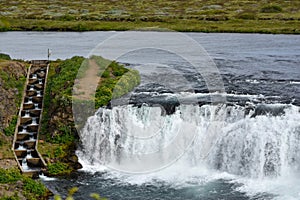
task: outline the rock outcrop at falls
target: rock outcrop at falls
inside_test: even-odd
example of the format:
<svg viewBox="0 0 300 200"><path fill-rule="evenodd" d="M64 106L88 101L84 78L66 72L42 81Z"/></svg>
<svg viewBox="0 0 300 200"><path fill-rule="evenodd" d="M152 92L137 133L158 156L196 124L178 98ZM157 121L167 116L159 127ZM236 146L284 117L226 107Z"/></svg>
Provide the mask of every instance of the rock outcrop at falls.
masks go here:
<svg viewBox="0 0 300 200"><path fill-rule="evenodd" d="M88 60L83 57L76 56L64 61L51 62L47 85L44 100L44 111L40 136L49 143L53 144L50 151L46 146L40 151L49 165L48 170L49 175L64 175L82 167L77 158L75 152L79 143L78 121L74 122L75 113L72 111L77 104L73 102L90 103L92 99L87 88L81 85L77 87L76 83L81 81L86 82L88 80L83 78L86 73L95 68L97 75L99 79L93 80L87 84L88 88L94 83L97 88L95 98L95 107L106 106L112 98L114 88L116 84L121 83L127 84L126 90L119 90L118 96L130 91L135 85L139 83L139 76L138 72L128 69L118 63L109 61L97 56L93 56ZM84 107L80 104L80 109L76 112L85 113ZM97 70L104 70L100 78L101 73L97 73ZM95 110L92 106L93 113L89 114L88 116L92 115ZM90 62L93 65L89 66Z"/></svg>

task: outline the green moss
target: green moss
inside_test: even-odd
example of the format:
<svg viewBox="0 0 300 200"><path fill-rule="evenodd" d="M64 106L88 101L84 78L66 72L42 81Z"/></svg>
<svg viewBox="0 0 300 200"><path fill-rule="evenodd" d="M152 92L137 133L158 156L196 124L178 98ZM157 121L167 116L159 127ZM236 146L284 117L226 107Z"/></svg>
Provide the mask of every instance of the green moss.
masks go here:
<svg viewBox="0 0 300 200"><path fill-rule="evenodd" d="M26 195L28 199L39 199L39 197L44 196L46 194L47 190L44 185L40 181L36 181L26 177L22 179L24 184L23 187L24 192L25 190L25 197Z"/></svg>
<svg viewBox="0 0 300 200"><path fill-rule="evenodd" d="M67 164L60 162L55 162L57 163L52 163L47 165L49 175L55 176L60 175L64 175L70 173L70 170Z"/></svg>
<svg viewBox="0 0 300 200"><path fill-rule="evenodd" d="M5 135L7 136L11 136L14 135L15 130L17 122L18 116L13 116L11 121L8 127L4 128L4 130L3 130Z"/></svg>
<svg viewBox="0 0 300 200"><path fill-rule="evenodd" d="M0 168L0 183L4 184L9 183L14 183L18 181L18 180L22 180L22 175L21 175L19 170L14 168L8 170L6 169Z"/></svg>
<svg viewBox="0 0 300 200"><path fill-rule="evenodd" d="M17 182L17 181L21 181L22 183L22 192L26 199L37 200L47 196L47 192L48 192L47 188L39 181L36 181L22 175L21 174L19 170L15 168L8 169L4 169L0 168L0 183L3 184L13 184ZM13 199L11 200L19 199L17 192L15 195L11 196L2 197L1 199Z"/></svg>
<svg viewBox="0 0 300 200"><path fill-rule="evenodd" d="M59 128L59 134L54 135L52 136L48 135L47 142L50 142L54 144L64 144L72 142L75 142L76 140L76 136L75 138L74 134L69 131L65 132L66 131L62 131L62 129L71 129L70 126L62 126L60 127Z"/></svg>
<svg viewBox="0 0 300 200"><path fill-rule="evenodd" d="M13 196L8 196L0 197L0 200L19 200L20 199L17 194L16 192Z"/></svg>
<svg viewBox="0 0 300 200"><path fill-rule="evenodd" d="M60 146L56 148L54 152L54 157L60 157L64 155L64 152L62 146Z"/></svg>

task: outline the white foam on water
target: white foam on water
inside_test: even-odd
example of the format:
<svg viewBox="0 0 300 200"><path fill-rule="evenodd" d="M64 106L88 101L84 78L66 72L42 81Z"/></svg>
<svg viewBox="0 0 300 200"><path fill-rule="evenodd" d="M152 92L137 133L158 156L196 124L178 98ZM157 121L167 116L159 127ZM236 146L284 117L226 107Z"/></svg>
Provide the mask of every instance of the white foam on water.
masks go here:
<svg viewBox="0 0 300 200"><path fill-rule="evenodd" d="M241 192L245 192L248 196L252 197L259 193L267 193L275 195L273 200L299 200L300 198L300 174L293 174L295 175L277 177L275 178L251 179L247 178L238 178L232 181L233 182L242 183L242 186L238 187L237 190Z"/></svg>
<svg viewBox="0 0 300 200"><path fill-rule="evenodd" d="M40 174L39 177L41 180L46 181L53 181L58 180L56 178L52 177L45 176L44 174Z"/></svg>
<svg viewBox="0 0 300 200"><path fill-rule="evenodd" d="M299 85L300 83L300 81L290 81L290 85L291 84Z"/></svg>

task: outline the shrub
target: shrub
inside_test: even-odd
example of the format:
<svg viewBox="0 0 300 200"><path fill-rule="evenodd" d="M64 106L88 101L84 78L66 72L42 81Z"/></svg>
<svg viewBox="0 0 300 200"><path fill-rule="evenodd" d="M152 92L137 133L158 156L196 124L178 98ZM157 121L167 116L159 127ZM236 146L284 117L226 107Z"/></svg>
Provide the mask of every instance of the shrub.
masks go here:
<svg viewBox="0 0 300 200"><path fill-rule="evenodd" d="M140 76L138 71L130 69L128 69L114 61L112 62L111 62L102 75L102 79L98 86L96 90L95 99L95 107L98 108L107 105L112 98L118 98L132 90L132 89L140 83ZM99 66L101 62L105 62L108 61L100 57L102 59L96 58L98 57L93 57ZM113 75L112 77L110 73L109 74L110 70ZM101 64L102 66L105 64Z"/></svg>
<svg viewBox="0 0 300 200"><path fill-rule="evenodd" d="M45 195L45 194L47 190L44 185L40 181L36 181L26 177L25 179L24 177L24 184L23 188L25 192L34 194L36 197Z"/></svg>
<svg viewBox="0 0 300 200"><path fill-rule="evenodd" d="M17 181L22 179L22 175L20 173L18 169L6 169L0 168L0 183L4 184L9 183L13 183Z"/></svg>
<svg viewBox="0 0 300 200"><path fill-rule="evenodd" d="M103 79L104 78L108 78L110 76L110 72L107 70L105 70L102 74Z"/></svg>
<svg viewBox="0 0 300 200"><path fill-rule="evenodd" d="M48 141L55 144L63 144L71 142L74 142L76 139L74 135L70 132L61 131L67 126L63 126L59 128L60 132L59 134L55 135L52 137L49 135L47 139L47 141Z"/></svg>
<svg viewBox="0 0 300 200"><path fill-rule="evenodd" d="M63 148L61 146L57 147L54 151L54 155L55 157L59 157L63 155L64 153Z"/></svg>
<svg viewBox="0 0 300 200"><path fill-rule="evenodd" d="M0 200L17 200L21 199L19 198L17 193L16 193L12 196L5 196L0 198Z"/></svg>
<svg viewBox="0 0 300 200"><path fill-rule="evenodd" d="M0 53L0 59L7 60L11 60L11 57L9 55L2 53Z"/></svg>
<svg viewBox="0 0 300 200"><path fill-rule="evenodd" d="M55 162L57 163L48 164L48 170L49 174L54 175L62 175L69 171L67 164L59 162Z"/></svg>
<svg viewBox="0 0 300 200"><path fill-rule="evenodd" d="M269 5L262 7L261 10L262 13L275 13L282 12L282 8L278 5Z"/></svg>

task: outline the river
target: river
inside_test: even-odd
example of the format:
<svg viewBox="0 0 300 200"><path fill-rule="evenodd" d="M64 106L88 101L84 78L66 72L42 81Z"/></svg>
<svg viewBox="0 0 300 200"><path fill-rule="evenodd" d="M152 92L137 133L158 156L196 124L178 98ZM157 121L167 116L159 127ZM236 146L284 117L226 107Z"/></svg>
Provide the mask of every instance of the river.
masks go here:
<svg viewBox="0 0 300 200"><path fill-rule="evenodd" d="M88 119L81 135L81 148L77 151L84 168L66 179L43 180L50 189L65 196L69 187L78 186L80 191L75 195L76 199L89 199L88 194L94 192L113 200L126 199L208 199L295 200L300 199L300 122L300 36L292 35L241 34L219 33L189 33L185 34L148 32L140 34L135 32L128 34L121 32L5 32L0 34L0 51L19 59L47 59L47 48L51 49L52 53L49 59L64 59L76 55L88 56L98 51L109 58L114 58L130 67L140 70L142 81L141 85L128 95L115 101L112 108L101 108Z"/></svg>

